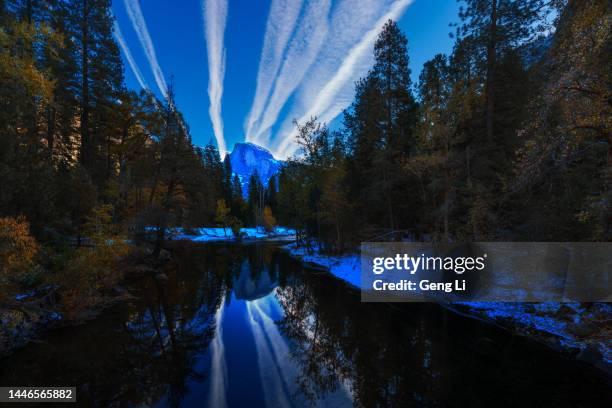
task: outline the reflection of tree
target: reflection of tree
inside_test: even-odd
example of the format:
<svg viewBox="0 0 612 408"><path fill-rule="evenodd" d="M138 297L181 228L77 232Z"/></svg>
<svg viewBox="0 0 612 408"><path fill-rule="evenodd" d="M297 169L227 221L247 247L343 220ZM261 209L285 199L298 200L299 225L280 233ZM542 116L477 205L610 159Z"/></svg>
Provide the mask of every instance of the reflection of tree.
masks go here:
<svg viewBox="0 0 612 408"><path fill-rule="evenodd" d="M205 351L214 335L214 314L220 303L223 283L215 273L193 264L180 263L166 270L169 279L162 282L152 279L146 280L141 290L142 306L132 312L124 327L124 332L129 341L123 344L123 356L133 369L128 371L121 392L115 399L124 402L151 404L165 395L167 404L171 406L177 406L186 392L186 384L190 381L203 381L203 374L194 371L195 361Z"/></svg>
<svg viewBox="0 0 612 408"><path fill-rule="evenodd" d="M318 276L313 277L309 272L304 272L301 281L277 291L279 300L286 316L278 323L284 333L295 345L293 357L301 369L297 381L301 392L312 402L336 390L342 385L350 389L356 406L405 406L411 402L418 405L430 405L436 398L437 385L440 380L432 350L431 330L425 317L415 317L401 320L384 305L360 303L358 295L329 278ZM438 352L435 357L444 355Z"/></svg>
<svg viewBox="0 0 612 408"><path fill-rule="evenodd" d="M169 279L160 281L148 277L138 284L136 295L140 298L129 306L123 306L84 326L50 334L61 338L34 348L27 357L20 355L19 364L6 363L13 368L11 373L0 372L1 383L30 384L48 384L51 379L58 384L81 384L77 392L80 402L86 406L133 405L153 405L163 397L168 406L177 406L186 392L186 385L191 381L202 381L205 374L195 371L196 361L204 355L215 332L214 315L226 290L225 271L220 271L201 254L193 253L163 270Z"/></svg>
<svg viewBox="0 0 612 408"><path fill-rule="evenodd" d="M269 269L271 264L272 254L274 252L274 248L269 245L258 245L257 244L249 246L247 254L249 268L252 280L257 280L264 270Z"/></svg>
<svg viewBox="0 0 612 408"><path fill-rule="evenodd" d="M341 283L331 277L302 270L296 263L280 259L281 271L292 270L292 275L280 274L281 287L276 292L285 316L278 322L283 334L292 342L292 357L299 367L298 384L302 393L313 402L336 390L341 383L351 390L354 405L367 407L444 406L497 406L503 403L513 406L565 406L572 397L586 402L584 406L593 405L602 395L607 380L591 374L585 382L585 367L574 367L554 353L481 322L451 314L434 304L386 304L361 303L359 293L348 289ZM544 388L535 397L532 389L534 382ZM501 374L505 381L498 381Z"/></svg>
<svg viewBox="0 0 612 408"><path fill-rule="evenodd" d="M127 388L136 392L123 392L115 398L124 402L151 404L164 397L167 405L178 406L186 391L186 385L191 381L203 381L204 373L195 372L196 361L204 355L215 334L215 314L224 298L228 305L232 296L226 296L231 290L235 277L239 274L244 260L248 258L253 266L251 273L260 274L268 266L273 247L261 248L257 246L229 245L208 245L202 252L193 251L178 257L178 262L166 270L167 280L149 279L143 284L141 294L142 306L133 312L123 330L130 339L128 349L124 354L130 359L130 365L138 368L128 373L130 384Z"/></svg>
<svg viewBox="0 0 612 408"><path fill-rule="evenodd" d="M338 380L345 380L350 370L349 362L339 354L338 340L325 325L321 323L317 304L308 292L307 287L303 285L296 286L283 289L277 292L279 302L284 310L285 316L278 324L283 334L293 342L292 357L298 364L301 373L296 380L299 389L311 402L328 393L336 391L340 384Z"/></svg>
<svg viewBox="0 0 612 408"><path fill-rule="evenodd" d="M512 401L512 405L566 406L568 401L587 401L584 406L596 405L593 401L603 401L608 379L590 376L585 380L585 367L575 368L555 354L477 322L455 316L434 305L415 304L397 305L361 303L359 294L329 276L303 271L299 265L269 246L245 245L207 245L205 249L176 257L180 261L165 268L166 279L148 278L134 285L135 303L112 310L86 325L52 332L44 342L0 362L0 383L4 385L40 384L53 385L79 384L78 400L84 406L150 406L160 402L175 407L182 399L190 382L200 382L208 373L197 370L215 334L215 314L225 296L228 303L232 286L246 259L256 267L246 274L267 273L280 284L275 293L285 315L277 323L283 335L287 337L292 361L274 360L274 364L296 364L298 391L313 403L347 387L356 406L497 406L502 401ZM532 386L537 382L542 390L534 397ZM293 373L293 367L288 367L280 373Z"/></svg>

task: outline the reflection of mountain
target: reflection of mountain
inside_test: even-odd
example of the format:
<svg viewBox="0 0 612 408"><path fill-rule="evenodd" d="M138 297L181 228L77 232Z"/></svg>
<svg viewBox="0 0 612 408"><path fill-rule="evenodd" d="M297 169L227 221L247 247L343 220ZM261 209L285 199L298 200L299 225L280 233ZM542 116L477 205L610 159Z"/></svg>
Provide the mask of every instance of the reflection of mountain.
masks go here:
<svg viewBox="0 0 612 408"><path fill-rule="evenodd" d="M245 261L242 266L238 278L234 278L233 288L236 299L249 300L255 300L266 296L272 292L278 285L278 281L270 276L268 269L265 269L255 277L253 277L248 262Z"/></svg>
<svg viewBox="0 0 612 408"><path fill-rule="evenodd" d="M188 253L163 269L169 278L161 282L150 277L134 283L139 295L138 299L83 326L54 333L45 340L2 360L0 383L55 383L76 384L84 405L91 406L225 406L315 406L319 407L372 406L533 406L533 383L541 384L541 406L566 406L557 402L570 394L578 406L595 406L609 394L608 376L571 361L565 356L474 319L467 319L434 305L413 303L391 307L383 303L361 303L359 293L347 290L344 284L330 277L304 270L286 256L276 256L278 248L272 245L239 245L211 245L204 251ZM227 296L231 278L236 298L250 300L230 300ZM494 381L503 371L505 382Z"/></svg>
<svg viewBox="0 0 612 408"><path fill-rule="evenodd" d="M263 184L267 186L269 179L277 174L281 165L281 161L275 159L269 151L261 147L251 143L236 143L232 151L228 156L234 173L239 176L244 197L247 193L249 179L251 175L257 172L260 177Z"/></svg>

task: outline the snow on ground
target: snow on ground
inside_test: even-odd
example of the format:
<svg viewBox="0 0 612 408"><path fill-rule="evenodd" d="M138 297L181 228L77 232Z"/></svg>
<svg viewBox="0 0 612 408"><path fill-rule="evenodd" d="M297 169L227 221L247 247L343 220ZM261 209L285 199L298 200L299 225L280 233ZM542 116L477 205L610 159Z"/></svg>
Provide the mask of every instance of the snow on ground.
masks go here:
<svg viewBox="0 0 612 408"><path fill-rule="evenodd" d="M612 317L612 303L599 303L587 304L575 302L562 303L558 302L528 303L474 302L457 302L451 307L458 307L469 314L494 322L504 327L510 324L524 332L544 335L556 345L566 349L573 349L577 350L592 362L608 371L612 371L612 344L610 324Z"/></svg>
<svg viewBox="0 0 612 408"><path fill-rule="evenodd" d="M221 228L207 227L205 228L197 228L186 230L179 228L171 229L170 233L173 240L189 240L195 242L233 241L235 237L230 227ZM241 228L240 233L242 239L295 239L296 230L284 227L276 227L270 232L261 227L254 228Z"/></svg>
<svg viewBox="0 0 612 408"><path fill-rule="evenodd" d="M612 344L611 335L612 303L596 303L589 306L579 303L565 303L553 302L531 303L479 302L457 302L445 306L454 311L474 318L478 318L498 325L512 331L527 335L547 344L565 349L578 350L578 357L591 363L608 372L612 371ZM326 270L336 277L356 288L361 288L360 269L360 255L355 253L343 255L327 255L319 253L317 245L313 245L310 251L304 247L298 247L295 242L283 247L290 255L301 260L307 266Z"/></svg>
<svg viewBox="0 0 612 408"><path fill-rule="evenodd" d="M335 256L319 254L316 249L310 252L304 247L298 247L296 243L292 243L283 247L291 256L301 259L305 264L318 268L322 268L328 271L333 275L358 289L361 288L360 269L360 258L359 254L350 254Z"/></svg>

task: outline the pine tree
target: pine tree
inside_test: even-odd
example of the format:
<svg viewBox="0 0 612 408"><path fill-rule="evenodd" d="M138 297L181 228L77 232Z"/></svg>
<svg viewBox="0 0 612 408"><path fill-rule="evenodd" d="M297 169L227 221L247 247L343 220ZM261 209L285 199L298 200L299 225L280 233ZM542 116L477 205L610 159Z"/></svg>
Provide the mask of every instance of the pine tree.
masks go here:
<svg viewBox="0 0 612 408"><path fill-rule="evenodd" d="M310 194L312 187L311 180L307 175L308 170L304 164L292 159L287 161L281 169L279 176L279 190L277 197L279 208L279 214L277 214L282 225L286 225L296 229L298 244L309 243L309 240L304 240L309 222L312 218L311 206L309 200Z"/></svg>
<svg viewBox="0 0 612 408"><path fill-rule="evenodd" d="M531 40L540 32L548 14L551 10L543 0L525 0L521 1L505 0L462 0L467 4L459 10L462 24L457 31L458 40L468 40L477 54L476 59L478 63L477 68L484 79L485 97L485 120L486 136L489 143L494 142L495 128L495 102L497 94L496 83L496 74L499 56L507 50L515 48Z"/></svg>
<svg viewBox="0 0 612 408"><path fill-rule="evenodd" d="M374 46L375 63L367 78L357 83L356 100L345 118L345 123L350 135L354 156L351 178L360 178L358 184L353 187L356 194L362 199L364 204L363 213L371 222L378 224L382 218L390 229L395 229L400 215L410 214L405 206L406 201L396 193L400 187L408 183L398 164L414 148L414 134L417 118L417 105L412 95L407 44L407 40L395 22L390 21L385 24ZM408 222L403 218L402 223Z"/></svg>
<svg viewBox="0 0 612 408"><path fill-rule="evenodd" d="M443 55L437 55L431 60L426 62L420 75L419 90L421 105L421 121L419 129L419 152L408 163L407 168L416 175L419 180L422 214L428 232L439 232L438 214L442 216L442 231L445 243L449 241L450 227L450 215L454 202L455 190L459 187L458 180L452 176L456 171L457 164L454 121L449 102L452 90L452 86L447 58Z"/></svg>
<svg viewBox="0 0 612 408"><path fill-rule="evenodd" d="M114 110L123 79L123 72L118 48L112 36L113 19L110 8L111 0L68 0L65 4L67 21L65 37L74 39L79 69L78 76L79 84L77 93L80 115L79 132L80 136L79 161L91 173L95 184L102 186L108 174L105 154L99 152L106 152L108 145L106 138L113 136L112 132L107 132L107 126Z"/></svg>
<svg viewBox="0 0 612 408"><path fill-rule="evenodd" d="M249 177L248 190L248 204L249 222L253 225L259 225L262 220L264 205L264 188L259 175L256 171Z"/></svg>
<svg viewBox="0 0 612 408"><path fill-rule="evenodd" d="M46 61L48 69L55 81L55 86L52 98L46 112L46 136L49 153L55 163L60 163L64 166L74 166L78 158L79 142L80 138L77 119L79 107L77 98L79 86L79 71L77 42L66 40L71 37L72 21L70 17L72 10L64 1L55 3L49 26L63 39L60 46L55 47L47 54Z"/></svg>
<svg viewBox="0 0 612 408"><path fill-rule="evenodd" d="M277 209L277 197L276 199L277 193L277 176L275 175L269 179L267 188L265 190L265 196L264 201L266 206L269 206L272 212L276 213Z"/></svg>
<svg viewBox="0 0 612 408"><path fill-rule="evenodd" d="M459 101L457 113L461 119L458 125L466 140L466 164L468 189L464 190L468 217L466 234L475 239L489 239L501 226L502 214L497 213L504 186L504 180L511 176L508 157L512 155L517 145L517 131L523 117L529 85L516 50L533 41L546 25L546 20L551 8L541 0L516 1L504 0L467 0L460 11L461 24L457 30L457 41L452 58L452 74L458 86L454 91L453 99Z"/></svg>
<svg viewBox="0 0 612 408"><path fill-rule="evenodd" d="M227 155L223 161L223 188L225 199L227 203L231 203L233 200L232 182L233 172L229 155Z"/></svg>
<svg viewBox="0 0 612 408"><path fill-rule="evenodd" d="M39 112L44 111L48 105L53 91L53 81L44 68L44 54L55 45L57 38L43 21L37 21L44 14L42 10L27 7L27 3L16 1L0 4L0 176L2 180L2 187L0 191L0 211L6 215L26 215L35 232L47 221L56 216L53 204L54 195L51 189L53 170L46 148L42 140L42 130Z"/></svg>
<svg viewBox="0 0 612 408"><path fill-rule="evenodd" d="M210 143L204 148L203 155L203 160L205 171L207 175L208 184L207 186L208 194L215 197L223 197L226 192L224 186L224 181L226 177L224 173L224 165L221 161L219 152L217 148L214 144Z"/></svg>

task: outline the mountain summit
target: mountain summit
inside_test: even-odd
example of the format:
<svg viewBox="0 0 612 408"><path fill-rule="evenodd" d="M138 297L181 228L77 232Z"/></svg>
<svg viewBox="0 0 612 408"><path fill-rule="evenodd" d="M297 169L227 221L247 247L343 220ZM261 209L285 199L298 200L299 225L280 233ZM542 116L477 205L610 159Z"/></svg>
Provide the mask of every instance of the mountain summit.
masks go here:
<svg viewBox="0 0 612 408"><path fill-rule="evenodd" d="M234 173L239 177L241 183L243 196L246 197L248 192L248 184L250 176L256 172L258 173L264 186L267 186L270 178L276 175L280 169L282 162L274 158L272 154L267 149L249 142L236 143L232 151L228 156Z"/></svg>

